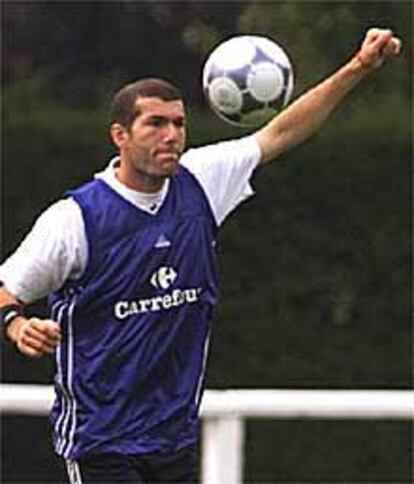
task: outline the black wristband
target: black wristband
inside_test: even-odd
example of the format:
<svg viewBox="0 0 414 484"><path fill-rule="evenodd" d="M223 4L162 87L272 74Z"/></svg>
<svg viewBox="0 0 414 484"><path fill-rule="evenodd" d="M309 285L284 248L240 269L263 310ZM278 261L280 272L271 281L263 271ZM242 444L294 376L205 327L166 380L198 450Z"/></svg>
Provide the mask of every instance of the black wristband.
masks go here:
<svg viewBox="0 0 414 484"><path fill-rule="evenodd" d="M3 330L4 331L5 331L7 327L16 317L24 315L23 314L22 308L20 305L16 304L11 304L0 308L0 319Z"/></svg>

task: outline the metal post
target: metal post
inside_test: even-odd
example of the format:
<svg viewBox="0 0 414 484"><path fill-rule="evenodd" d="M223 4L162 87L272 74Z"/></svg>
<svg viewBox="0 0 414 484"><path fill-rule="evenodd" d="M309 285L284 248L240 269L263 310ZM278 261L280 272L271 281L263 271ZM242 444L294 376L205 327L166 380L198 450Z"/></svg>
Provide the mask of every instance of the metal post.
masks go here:
<svg viewBox="0 0 414 484"><path fill-rule="evenodd" d="M244 428L244 423L241 416L225 416L222 418L206 418L203 423L202 434L202 484L242 484L243 462Z"/></svg>

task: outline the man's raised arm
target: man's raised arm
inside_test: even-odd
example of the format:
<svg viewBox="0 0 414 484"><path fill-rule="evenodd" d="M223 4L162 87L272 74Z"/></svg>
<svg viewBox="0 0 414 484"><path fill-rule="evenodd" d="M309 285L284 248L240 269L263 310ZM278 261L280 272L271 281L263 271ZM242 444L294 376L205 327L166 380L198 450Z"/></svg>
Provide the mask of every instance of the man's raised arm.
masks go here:
<svg viewBox="0 0 414 484"><path fill-rule="evenodd" d="M333 74L305 93L256 133L262 152L262 161L267 162L283 152L297 145L314 134L351 89L356 86L366 76L380 67L388 57L397 56L402 46L400 40L393 36L392 30L372 28L367 33L358 52L343 66Z"/></svg>

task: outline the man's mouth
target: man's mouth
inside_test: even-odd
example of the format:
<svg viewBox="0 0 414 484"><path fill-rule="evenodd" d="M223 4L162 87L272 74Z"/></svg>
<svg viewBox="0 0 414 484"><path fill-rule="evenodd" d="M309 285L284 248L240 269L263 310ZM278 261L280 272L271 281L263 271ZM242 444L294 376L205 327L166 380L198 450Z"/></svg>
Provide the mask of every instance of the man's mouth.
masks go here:
<svg viewBox="0 0 414 484"><path fill-rule="evenodd" d="M164 160L177 162L179 160L180 154L179 152L175 151L165 151L161 150L156 152L156 156Z"/></svg>

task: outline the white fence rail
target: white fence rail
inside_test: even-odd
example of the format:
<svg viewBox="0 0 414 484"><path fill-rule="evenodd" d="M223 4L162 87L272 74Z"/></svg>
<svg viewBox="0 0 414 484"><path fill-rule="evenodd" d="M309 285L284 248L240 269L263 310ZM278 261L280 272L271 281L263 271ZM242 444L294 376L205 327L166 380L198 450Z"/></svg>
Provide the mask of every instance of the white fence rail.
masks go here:
<svg viewBox="0 0 414 484"><path fill-rule="evenodd" d="M221 390L207 390L204 395L201 410L203 421L202 444L202 484L242 484L244 430L244 418L278 418L285 419L292 418L345 419L414 419L414 391L405 390ZM29 415L44 415L48 413L54 397L53 387L46 385L1 384L0 389L0 413L9 413Z"/></svg>

